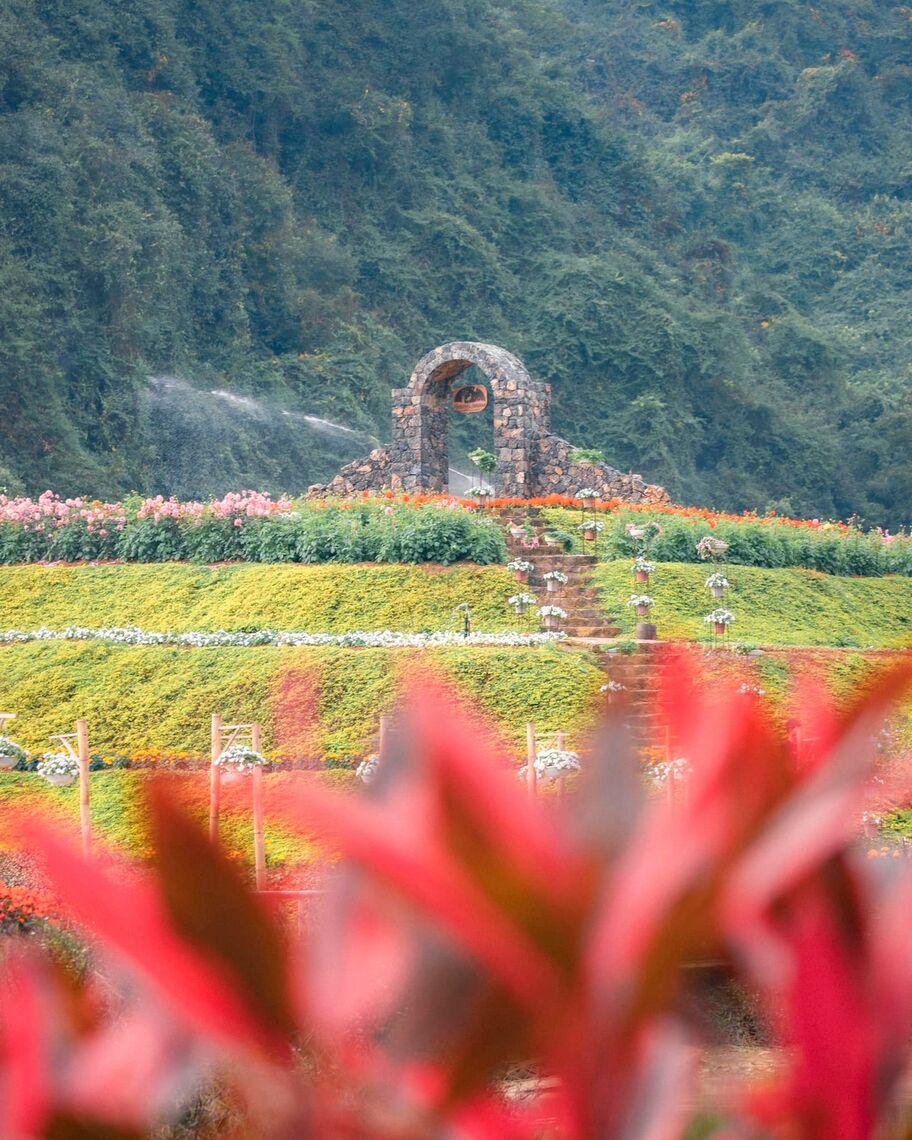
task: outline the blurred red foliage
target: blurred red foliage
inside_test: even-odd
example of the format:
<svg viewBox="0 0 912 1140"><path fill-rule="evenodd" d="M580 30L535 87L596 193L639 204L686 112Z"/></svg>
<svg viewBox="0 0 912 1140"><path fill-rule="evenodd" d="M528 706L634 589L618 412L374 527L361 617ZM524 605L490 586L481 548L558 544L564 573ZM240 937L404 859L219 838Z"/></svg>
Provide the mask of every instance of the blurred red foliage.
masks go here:
<svg viewBox="0 0 912 1140"><path fill-rule="evenodd" d="M344 854L306 941L285 933L231 864L160 790L151 798L155 855L151 874L124 879L113 865L83 859L47 824L29 821L28 843L42 853L53 888L96 943L91 979L77 984L32 952L11 952L0 986L0 1133L10 1137L145 1136L214 1078L235 1113L229 1136L276 1137L671 1140L685 1135L692 1111L699 1033L682 982L689 963L709 959L725 962L759 998L772 1040L784 1050L778 1076L764 1087L739 1087L717 1106L722 1137L845 1140L906 1133L886 1130L912 1039L912 881L905 861L866 860L855 844L874 762L873 738L884 716L912 681L912 663L895 667L838 714L811 689L800 698L814 748L796 753L753 694L730 688L702 697L680 652L665 663L662 713L693 772L677 805L645 796L622 705L611 705L578 791L560 804L535 802L438 695L424 693L364 796L340 797L315 785L289 795L284 819ZM530 1079L510 1081L519 1065Z"/></svg>

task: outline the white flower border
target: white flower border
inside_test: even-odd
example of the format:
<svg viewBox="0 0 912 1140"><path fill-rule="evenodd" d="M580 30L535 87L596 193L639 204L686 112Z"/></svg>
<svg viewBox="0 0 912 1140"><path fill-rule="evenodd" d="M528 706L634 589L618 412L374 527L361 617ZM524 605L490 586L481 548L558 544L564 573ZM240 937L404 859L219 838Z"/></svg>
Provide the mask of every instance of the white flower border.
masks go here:
<svg viewBox="0 0 912 1140"><path fill-rule="evenodd" d="M544 645L567 636L560 632L506 632L498 633L470 632L468 636L452 631L417 633L389 631L355 631L338 634L313 633L264 629L250 632L200 631L180 633L146 631L134 626L97 628L69 627L62 630L52 630L45 627L32 631L0 630L0 644L42 641L94 641L133 646L155 646L162 645L196 648L273 646L305 647L310 646L334 646L350 648L442 648L465 646L522 647Z"/></svg>

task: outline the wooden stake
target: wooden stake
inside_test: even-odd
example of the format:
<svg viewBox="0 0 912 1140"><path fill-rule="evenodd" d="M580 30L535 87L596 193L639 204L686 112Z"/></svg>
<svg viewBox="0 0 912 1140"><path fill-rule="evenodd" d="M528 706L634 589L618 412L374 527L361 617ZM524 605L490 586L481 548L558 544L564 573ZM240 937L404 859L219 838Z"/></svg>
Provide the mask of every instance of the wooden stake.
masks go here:
<svg viewBox="0 0 912 1140"><path fill-rule="evenodd" d="M263 810L263 774L260 766L256 765L252 774L253 827L256 890L265 889L266 881L266 873ZM254 752L260 753L261 740L260 726L257 722L251 725L251 746Z"/></svg>
<svg viewBox="0 0 912 1140"><path fill-rule="evenodd" d="M220 788L220 765L216 762L222 751L222 714L216 713L211 716L211 753L210 776L209 829L210 840L214 843L218 842L219 834Z"/></svg>
<svg viewBox="0 0 912 1140"><path fill-rule="evenodd" d="M391 724L391 718L386 715L380 716L379 739L379 757L382 764L386 756L389 744L389 740Z"/></svg>
<svg viewBox="0 0 912 1140"><path fill-rule="evenodd" d="M527 785L527 791L530 799L534 799L537 794L537 775L535 767L535 762L537 757L535 728L533 723L527 723L527 777L526 781Z"/></svg>
<svg viewBox="0 0 912 1140"><path fill-rule="evenodd" d="M76 729L79 767L80 802L80 824L83 854L88 855L91 850L91 821L89 779L89 751L87 721L79 718L76 722Z"/></svg>
<svg viewBox="0 0 912 1140"><path fill-rule="evenodd" d="M566 775L560 775L558 779L558 802L563 803L565 796L565 787ZM564 751L566 746L566 734L559 731L556 735L556 748L560 751Z"/></svg>

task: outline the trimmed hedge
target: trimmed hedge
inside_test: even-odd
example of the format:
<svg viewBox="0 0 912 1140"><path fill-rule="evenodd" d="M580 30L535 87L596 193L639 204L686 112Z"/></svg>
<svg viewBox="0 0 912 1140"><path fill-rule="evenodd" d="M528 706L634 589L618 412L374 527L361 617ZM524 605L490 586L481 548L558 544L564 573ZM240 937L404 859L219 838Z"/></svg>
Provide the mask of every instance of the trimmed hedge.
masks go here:
<svg viewBox="0 0 912 1140"><path fill-rule="evenodd" d="M699 515L622 510L597 514L604 527L596 543L585 543L586 553L595 550L606 560L634 557L639 544L624 531L630 522L639 527L654 521L662 530L649 543L648 558L662 562L700 562L695 545L709 534L728 542L724 563L765 568L804 568L839 576L912 575L912 540L905 534L888 541L878 531L865 531L840 524L823 523L815 526L789 520L754 518L709 520ZM562 508L544 508L542 515L550 525L571 535L577 552L585 549L576 529L583 513Z"/></svg>
<svg viewBox="0 0 912 1140"><path fill-rule="evenodd" d="M656 600L649 619L657 624L660 638L693 640L710 639L712 631L702 618L720 604L736 613L736 621L729 628L728 640L773 645L896 647L912 646L912 582L904 578L851 579L804 570L771 570L742 566L721 566L660 563L647 586L634 587L630 559L599 564L593 578L602 591L605 609L616 617L625 632L632 631L636 618L624 603L633 591L646 591ZM715 602L702 583L713 569L722 569L732 585L723 601Z"/></svg>
<svg viewBox="0 0 912 1140"><path fill-rule="evenodd" d="M504 536L494 521L474 511L445 500L423 503L378 499L304 503L278 511L261 496L255 496L256 508L268 513L248 516L239 504L211 504L194 512L184 509L190 505L174 504L175 516L153 510L156 503L133 498L122 504L100 504L95 508L65 508L56 500L46 508L61 511L60 518L39 513L38 505L24 521L0 519L0 564L46 561L121 560L131 562L192 561L206 563L232 561L270 563L450 563L468 561L483 565L507 561Z"/></svg>
<svg viewBox="0 0 912 1140"><path fill-rule="evenodd" d="M470 602L474 629L495 632L524 628L506 600L517 588L506 568L373 566L253 566L236 564L210 567L173 563L162 565L40 566L0 567L0 629L24 629L136 625L154 631L239 631L266 628L324 633L385 630L412 632L461 629L461 616L453 610L461 602Z"/></svg>

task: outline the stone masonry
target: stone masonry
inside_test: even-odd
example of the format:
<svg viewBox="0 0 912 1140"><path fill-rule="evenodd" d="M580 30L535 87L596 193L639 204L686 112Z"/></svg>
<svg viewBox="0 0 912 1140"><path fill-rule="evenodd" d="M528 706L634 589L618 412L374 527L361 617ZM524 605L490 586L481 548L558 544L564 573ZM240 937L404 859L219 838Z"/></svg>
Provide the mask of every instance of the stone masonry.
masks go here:
<svg viewBox="0 0 912 1140"><path fill-rule="evenodd" d="M550 432L550 385L532 379L519 359L498 346L472 342L452 342L433 350L418 362L406 387L392 390L392 443L343 467L330 484L312 486L309 493L346 495L366 490L381 490L446 492L448 484L448 432L450 387L454 379L474 364L486 375L493 397L494 451L497 462L494 480L498 497L527 498L556 494L574 495L587 486L596 489L603 498L617 497L630 502L669 502L664 489L648 485L637 475L625 475L606 464L578 464L569 459L574 446Z"/></svg>

